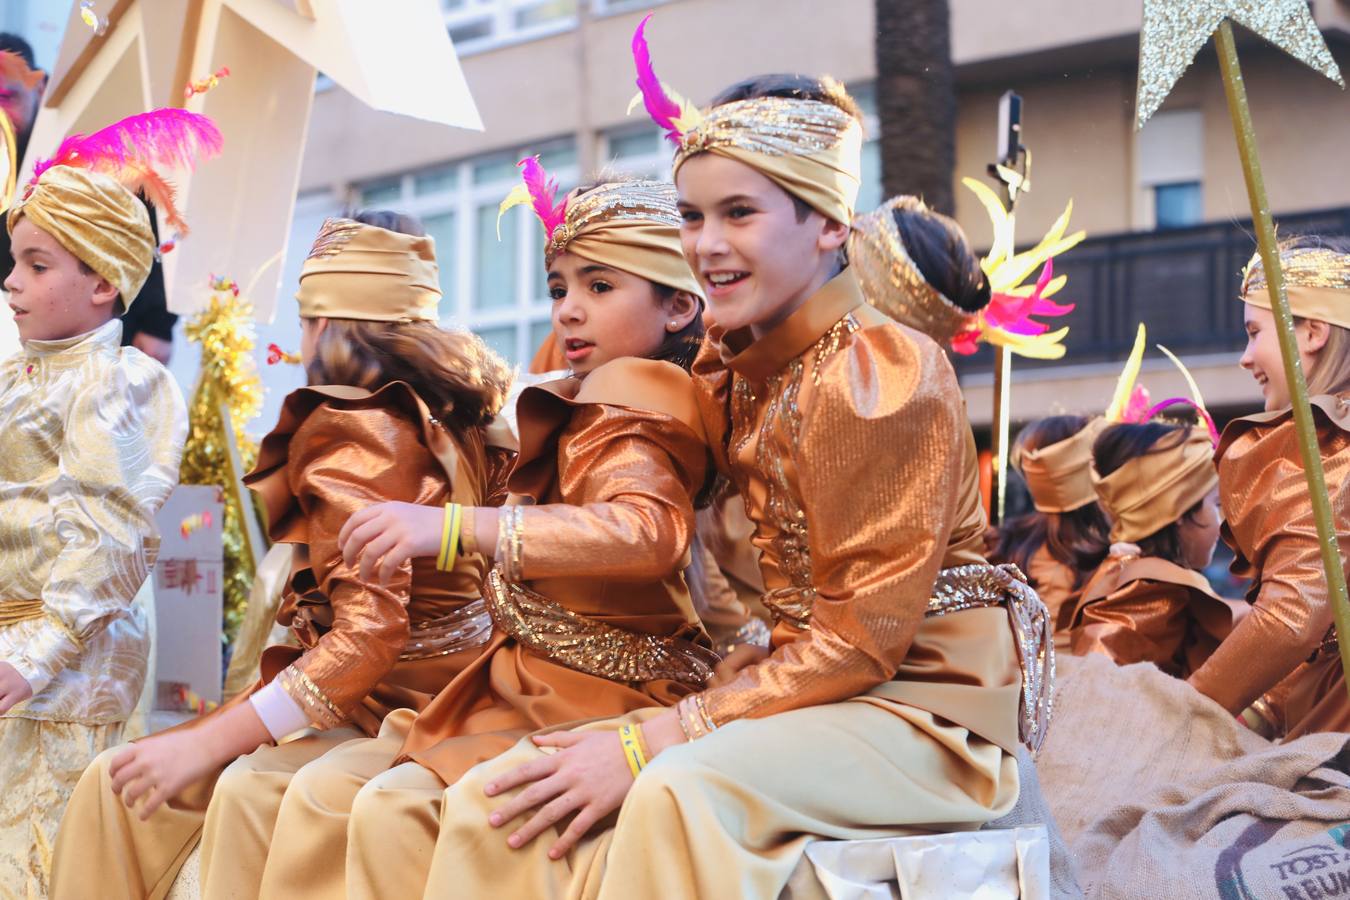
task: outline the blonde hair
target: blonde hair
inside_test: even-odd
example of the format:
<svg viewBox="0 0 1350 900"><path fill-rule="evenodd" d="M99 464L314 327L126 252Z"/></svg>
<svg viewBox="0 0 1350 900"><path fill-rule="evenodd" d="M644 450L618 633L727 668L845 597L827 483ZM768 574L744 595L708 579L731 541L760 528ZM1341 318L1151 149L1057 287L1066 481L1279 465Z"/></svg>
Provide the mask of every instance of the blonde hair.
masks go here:
<svg viewBox="0 0 1350 900"><path fill-rule="evenodd" d="M1350 392L1350 329L1328 323L1328 336L1325 344L1318 350L1311 369L1307 374L1308 391L1310 395L1333 395ZM1295 317L1296 324L1305 320Z"/></svg>
<svg viewBox="0 0 1350 900"><path fill-rule="evenodd" d="M408 383L437 417L451 427L469 427L484 424L501 410L514 377L508 365L477 336L465 331L444 329L428 321L394 322L327 319L327 325L317 339L313 358L305 365L309 383L349 385L374 391L395 380Z"/></svg>

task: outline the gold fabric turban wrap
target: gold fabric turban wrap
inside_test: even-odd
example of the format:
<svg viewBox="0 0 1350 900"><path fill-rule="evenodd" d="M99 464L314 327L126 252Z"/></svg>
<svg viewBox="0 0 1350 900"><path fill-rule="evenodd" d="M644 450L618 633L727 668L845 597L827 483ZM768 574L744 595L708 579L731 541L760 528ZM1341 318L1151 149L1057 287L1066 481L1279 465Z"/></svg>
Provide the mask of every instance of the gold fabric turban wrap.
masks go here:
<svg viewBox="0 0 1350 900"><path fill-rule="evenodd" d="M1323 321L1344 328L1350 328L1350 256L1325 247L1300 247L1281 250L1281 264L1288 299L1293 316ZM1261 258L1258 254L1253 256L1244 273L1242 300L1261 309L1271 309L1266 279Z"/></svg>
<svg viewBox="0 0 1350 900"><path fill-rule="evenodd" d="M896 209L926 211L927 207L917 197L902 195L892 199L873 212L859 216L853 222L847 245L849 266L856 274L865 299L886 315L927 335L946 348L954 338L977 327L979 315L960 309L927 282L907 251L894 215ZM1088 484L1089 499L1094 499Z"/></svg>
<svg viewBox="0 0 1350 900"><path fill-rule="evenodd" d="M78 259L119 290L124 307L129 308L144 284L154 260L155 242L147 209L142 201L111 177L85 169L57 164L45 170L23 199L10 208L5 223L11 236L20 218L28 217L36 227L49 234Z"/></svg>
<svg viewBox="0 0 1350 900"><path fill-rule="evenodd" d="M1092 420L1077 433L1061 441L1033 450L1015 448L1011 462L1022 474L1037 510L1044 513L1063 513L1070 512L1097 501L1097 492L1094 487L1092 473L1092 449L1096 438L1107 425L1104 419L1097 418Z"/></svg>
<svg viewBox="0 0 1350 900"><path fill-rule="evenodd" d="M566 219L555 230L545 250L545 264L549 267L561 252L573 253L588 260L638 276L655 283L702 298L704 293L684 257L679 231L680 220L675 206L676 194L673 185L663 182L635 181L603 184L583 194L570 197L566 207Z"/></svg>
<svg viewBox="0 0 1350 900"><path fill-rule="evenodd" d="M1175 522L1207 495L1218 483L1217 471L1213 461L1214 448L1205 428L1192 428L1183 442L1169 449L1151 449L1148 453L1130 460L1104 478L1093 471L1093 481L1102 507L1112 519L1111 542L1134 542L1147 537Z"/></svg>
<svg viewBox="0 0 1350 900"><path fill-rule="evenodd" d="M301 317L313 317L396 322L420 320L437 322L441 293L433 238L426 236L413 236L342 218L326 219L302 268L296 297Z"/></svg>
<svg viewBox="0 0 1350 900"><path fill-rule="evenodd" d="M861 180L862 127L856 118L836 105L820 101L774 97L765 97L732 102L710 108L699 125L683 133L674 162L676 176L684 162L698 153L709 152L739 161L757 170L828 218L848 225L852 221Z"/></svg>

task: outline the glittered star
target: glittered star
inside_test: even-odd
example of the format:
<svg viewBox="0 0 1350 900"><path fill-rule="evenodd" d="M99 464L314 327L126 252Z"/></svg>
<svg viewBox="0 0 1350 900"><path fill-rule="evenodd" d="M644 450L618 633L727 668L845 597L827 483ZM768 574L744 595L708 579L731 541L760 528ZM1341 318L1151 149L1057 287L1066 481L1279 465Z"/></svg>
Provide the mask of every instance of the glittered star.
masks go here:
<svg viewBox="0 0 1350 900"><path fill-rule="evenodd" d="M1161 105L1175 84L1225 18L1230 18L1344 87L1345 83L1305 0L1144 0L1138 87L1136 101L1137 127L1141 127Z"/></svg>

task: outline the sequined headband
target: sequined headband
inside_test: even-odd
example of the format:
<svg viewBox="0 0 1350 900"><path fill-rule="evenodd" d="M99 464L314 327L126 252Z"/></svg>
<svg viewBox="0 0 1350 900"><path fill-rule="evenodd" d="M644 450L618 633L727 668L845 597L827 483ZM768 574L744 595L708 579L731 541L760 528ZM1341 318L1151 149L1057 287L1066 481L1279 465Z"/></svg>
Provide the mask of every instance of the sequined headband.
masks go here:
<svg viewBox="0 0 1350 900"><path fill-rule="evenodd" d="M1350 255L1327 247L1283 248L1280 255L1286 293L1292 314L1298 317L1323 321L1344 328L1350 328ZM1258 253L1251 260L1244 271L1241 300L1263 309L1271 309L1263 264Z"/></svg>
<svg viewBox="0 0 1350 900"><path fill-rule="evenodd" d="M550 267L557 255L565 251L570 243L585 230L597 228L616 221L645 221L679 231L680 219L676 209L676 193L673 184L651 181L606 183L583 194L570 197L567 203L565 218L554 230L545 249L545 263Z"/></svg>
<svg viewBox="0 0 1350 900"><path fill-rule="evenodd" d="M928 283L907 251L894 214L896 210L928 212L926 205L917 197L902 195L892 199L873 212L855 218L849 239L848 254L850 266L857 274L863 295L868 302L892 318L926 334L943 345L948 345L958 336L969 332L976 327L978 315L961 309Z"/></svg>
<svg viewBox="0 0 1350 900"><path fill-rule="evenodd" d="M703 152L716 152L752 167L824 215L842 223L851 223L861 178L862 125L844 106L847 95L841 84L827 77L820 80L826 94L838 98L840 103L789 97L759 97L724 103L703 112L662 83L654 73L644 32L650 15L639 24L632 43L639 92L629 104L630 113L640 103L677 147L674 163L675 174L688 159Z"/></svg>
<svg viewBox="0 0 1350 900"><path fill-rule="evenodd" d="M610 182L581 194L575 192L556 204L557 181L549 178L536 159L521 160L522 184L513 189L499 206L499 217L515 205L531 205L545 230L544 265L551 268L559 255L568 251L591 260L701 298L703 292L683 256L674 185L652 181Z"/></svg>

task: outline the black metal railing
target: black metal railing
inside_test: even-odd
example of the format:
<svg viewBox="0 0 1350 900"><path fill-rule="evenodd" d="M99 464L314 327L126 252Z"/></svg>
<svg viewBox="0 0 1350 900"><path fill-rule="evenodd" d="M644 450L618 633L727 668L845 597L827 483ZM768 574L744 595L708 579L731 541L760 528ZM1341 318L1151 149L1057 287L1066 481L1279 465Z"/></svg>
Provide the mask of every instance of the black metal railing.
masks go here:
<svg viewBox="0 0 1350 900"><path fill-rule="evenodd" d="M1051 323L1069 326L1067 363L1082 363L1121 360L1129 353L1139 321L1147 324L1150 343L1162 343L1180 355L1240 350L1245 342L1239 296L1242 270L1256 247L1250 220L1209 224L1178 229L1122 234L1088 239L1054 262L1056 274L1068 274L1068 283L1055 300L1077 304L1073 312ZM1350 207L1276 216L1281 236L1305 233L1350 235ZM959 374L969 374L992 370L993 352L987 345L973 356L952 356ZM1016 366L1023 369L1056 364L1019 359Z"/></svg>

